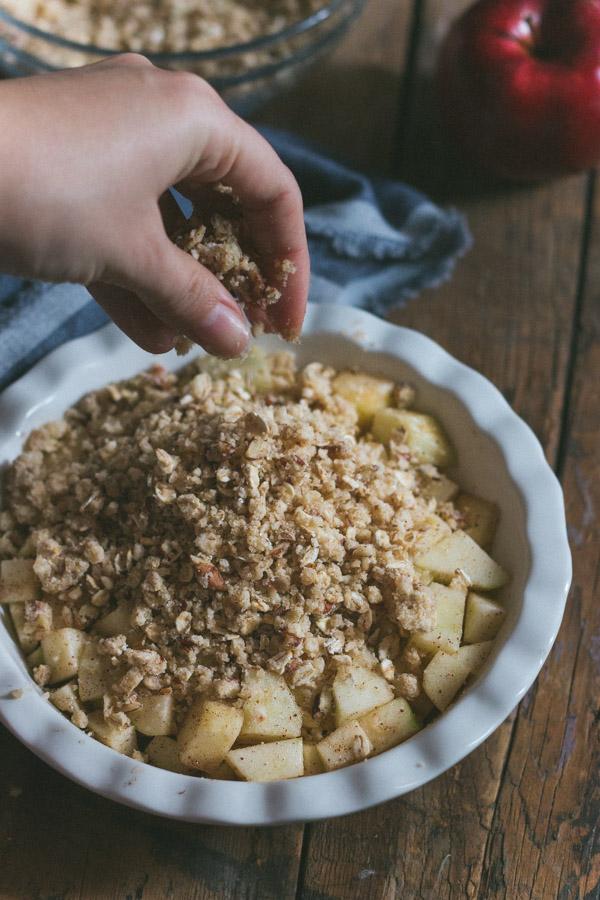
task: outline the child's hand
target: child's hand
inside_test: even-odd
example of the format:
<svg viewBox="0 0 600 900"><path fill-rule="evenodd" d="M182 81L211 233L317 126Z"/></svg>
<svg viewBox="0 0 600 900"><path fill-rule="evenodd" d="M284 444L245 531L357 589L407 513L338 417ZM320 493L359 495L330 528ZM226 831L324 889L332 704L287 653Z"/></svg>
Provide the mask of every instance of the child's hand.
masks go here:
<svg viewBox="0 0 600 900"><path fill-rule="evenodd" d="M246 350L249 329L236 303L217 278L168 240L161 211L167 210L165 193L172 184L193 201L204 183L223 181L238 195L267 280L275 274L274 260L290 259L296 268L276 305L268 309L271 326L288 338L300 334L308 289L309 267L300 191L293 176L256 131L233 114L206 83L194 75L159 70L140 56L123 55L95 65L0 84L0 270L26 278L83 283L114 320L137 344L155 353L169 349L180 332L219 356L235 356Z"/></svg>

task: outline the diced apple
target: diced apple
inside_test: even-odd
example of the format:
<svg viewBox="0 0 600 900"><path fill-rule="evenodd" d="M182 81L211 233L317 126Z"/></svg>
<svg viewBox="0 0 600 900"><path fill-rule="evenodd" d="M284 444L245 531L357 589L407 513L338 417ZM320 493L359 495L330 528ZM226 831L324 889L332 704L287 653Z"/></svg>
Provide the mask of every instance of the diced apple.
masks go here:
<svg viewBox="0 0 600 900"><path fill-rule="evenodd" d="M92 732L95 738L107 746L122 754L129 756L137 747L136 733L133 725L129 724L118 727L105 720L101 711L96 711L88 713L88 727Z"/></svg>
<svg viewBox="0 0 600 900"><path fill-rule="evenodd" d="M300 735L302 726L302 715L297 703L283 676L259 669L250 669L245 678L244 685L247 695L243 706L244 720L239 736L240 741L246 743L256 743L260 741L296 737Z"/></svg>
<svg viewBox="0 0 600 900"><path fill-rule="evenodd" d="M27 621L25 617L25 607L23 602L18 601L13 603L8 604L12 621L20 647L24 654L29 654L39 646L39 639L34 632L36 631Z"/></svg>
<svg viewBox="0 0 600 900"><path fill-rule="evenodd" d="M224 701L215 701L199 698L190 708L177 736L180 760L183 764L209 773L219 766L239 735L243 720L243 714L241 710Z"/></svg>
<svg viewBox="0 0 600 900"><path fill-rule="evenodd" d="M463 640L465 644L472 644L493 639L497 634L505 618L505 609L500 603L476 592L469 592L466 603Z"/></svg>
<svg viewBox="0 0 600 900"><path fill-rule="evenodd" d="M79 659L78 682L78 689L81 700L87 702L101 700L104 694L110 689L115 677L108 658L99 654L92 641L84 645Z"/></svg>
<svg viewBox="0 0 600 900"><path fill-rule="evenodd" d="M182 763L179 757L179 751L176 739L166 736L155 736L148 744L145 751L147 758L149 764L180 774L192 774L193 770Z"/></svg>
<svg viewBox="0 0 600 900"><path fill-rule="evenodd" d="M141 706L128 714L137 731L148 736L160 736L173 734L175 730L174 697L172 693L159 693L146 696L137 695Z"/></svg>
<svg viewBox="0 0 600 900"><path fill-rule="evenodd" d="M42 638L41 646L44 657L44 663L50 667L50 683L54 684L72 678L78 673L80 657L88 638L85 633L77 629L66 627L49 633Z"/></svg>
<svg viewBox="0 0 600 900"><path fill-rule="evenodd" d="M386 703L393 699L394 693L389 683L380 675L362 666L347 666L340 669L336 675L332 687L334 702L334 711L336 728L350 720L355 719L369 711Z"/></svg>
<svg viewBox="0 0 600 900"><path fill-rule="evenodd" d="M55 707L61 711L70 714L77 712L84 712L77 691L76 681L71 681L57 688L50 693L50 700Z"/></svg>
<svg viewBox="0 0 600 900"><path fill-rule="evenodd" d="M465 609L466 589L457 589L434 582L429 586L433 593L436 605L436 623L434 628L427 632L413 632L411 636L412 643L418 648L428 653L434 653L440 649L450 652L456 652L460 646L463 628L463 621Z"/></svg>
<svg viewBox="0 0 600 900"><path fill-rule="evenodd" d="M434 546L444 538L452 534L452 530L449 524L437 514L432 513L427 516L423 525L415 535L413 547L413 553L423 553L428 549Z"/></svg>
<svg viewBox="0 0 600 900"><path fill-rule="evenodd" d="M355 719L342 725L316 745L318 752L327 771L338 769L362 760L373 752L373 745L362 726Z"/></svg>
<svg viewBox="0 0 600 900"><path fill-rule="evenodd" d="M19 557L24 558L28 558L33 559L36 555L36 544L31 534L25 540L18 552Z"/></svg>
<svg viewBox="0 0 600 900"><path fill-rule="evenodd" d="M378 754L404 741L419 731L421 727L408 702L402 698L397 698L382 706L373 710L358 720L358 724L362 727L373 746L372 754Z"/></svg>
<svg viewBox="0 0 600 900"><path fill-rule="evenodd" d="M413 712L420 722L423 723L435 708L435 706L425 692L421 692L417 698L411 699L410 704Z"/></svg>
<svg viewBox="0 0 600 900"><path fill-rule="evenodd" d="M440 503L444 503L453 499L459 493L459 486L442 472L438 472L434 475L421 475L422 480L420 484L422 494L428 498L434 499Z"/></svg>
<svg viewBox="0 0 600 900"><path fill-rule="evenodd" d="M34 562L32 559L14 558L0 562L0 603L4 604L39 600L41 596L41 585L33 569Z"/></svg>
<svg viewBox="0 0 600 900"><path fill-rule="evenodd" d="M213 380L226 377L229 373L235 370L239 371L247 386L257 393L266 393L273 389L273 380L268 359L258 347L253 346L243 360L236 359L232 360L222 360L209 356L202 358L198 363L200 370L210 375Z"/></svg>
<svg viewBox="0 0 600 900"><path fill-rule="evenodd" d="M409 449L417 464L427 463L442 468L448 468L455 463L455 451L442 426L433 416L411 410L386 408L376 412L372 424L372 435L382 443L389 444L393 434L400 429L403 433L403 441Z"/></svg>
<svg viewBox="0 0 600 900"><path fill-rule="evenodd" d="M323 763L316 744L310 743L303 741L303 748L304 775L310 775L319 774L325 771Z"/></svg>
<svg viewBox="0 0 600 900"><path fill-rule="evenodd" d="M93 633L103 637L110 637L122 634L127 637L129 643L134 643L136 636L140 631L131 624L132 605L123 603L97 621L94 626Z"/></svg>
<svg viewBox="0 0 600 900"><path fill-rule="evenodd" d="M216 780L235 781L239 780L238 776L227 762L224 759L217 768L210 773L210 777Z"/></svg>
<svg viewBox="0 0 600 900"><path fill-rule="evenodd" d="M254 745L230 750L226 757L226 761L238 775L247 781L256 782L269 782L282 779L287 779L301 776L304 772L302 739L298 737L284 740Z"/></svg>
<svg viewBox="0 0 600 900"><path fill-rule="evenodd" d="M423 686L425 691L437 708L441 711L445 710L454 698L469 676L476 673L482 665L491 650L493 642L490 641L462 647L454 654L449 654L439 650L423 672Z"/></svg>
<svg viewBox="0 0 600 900"><path fill-rule="evenodd" d="M342 372L332 380L332 390L342 396L354 405L357 411L359 426L363 428L368 427L377 411L389 406L395 385L392 381L362 373Z"/></svg>
<svg viewBox="0 0 600 900"><path fill-rule="evenodd" d="M447 583L454 577L459 570L464 574L470 586L477 589L490 590L502 587L510 580L508 575L471 537L461 530L457 530L439 542L415 559L416 566L429 571L436 580Z"/></svg>
<svg viewBox="0 0 600 900"><path fill-rule="evenodd" d="M461 514L464 520L463 530L477 543L487 551L492 546L500 514L498 506L493 502L462 491L454 502L456 507Z"/></svg>
<svg viewBox="0 0 600 900"><path fill-rule="evenodd" d="M30 671L44 663L44 657L43 652L41 646L38 646L30 653L26 657L26 661Z"/></svg>

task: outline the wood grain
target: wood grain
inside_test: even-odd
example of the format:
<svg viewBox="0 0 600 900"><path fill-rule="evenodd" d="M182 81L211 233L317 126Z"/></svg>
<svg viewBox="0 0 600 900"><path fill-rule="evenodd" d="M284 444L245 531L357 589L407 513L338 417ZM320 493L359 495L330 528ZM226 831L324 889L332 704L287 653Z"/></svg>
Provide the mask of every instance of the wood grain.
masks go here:
<svg viewBox="0 0 600 900"><path fill-rule="evenodd" d="M157 898L193 900L280 900L293 895L297 877L302 837L302 825L262 829L210 827L173 822L131 810L87 792L42 763L4 729L0 729L0 834L0 900L50 900L153 900Z"/></svg>
<svg viewBox="0 0 600 900"><path fill-rule="evenodd" d="M600 796L598 780L599 763L600 627L599 581L600 565L600 444L598 430L600 422L600 266L600 199L595 191L590 250L574 357L574 373L567 402L564 438L564 482L575 577L568 607L554 650L526 704L521 705L506 771L494 815L494 826L503 832L503 840L486 854L481 896L509 896L517 898L591 898L600 895L600 849L598 841L597 813ZM498 894L484 892L492 884Z"/></svg>

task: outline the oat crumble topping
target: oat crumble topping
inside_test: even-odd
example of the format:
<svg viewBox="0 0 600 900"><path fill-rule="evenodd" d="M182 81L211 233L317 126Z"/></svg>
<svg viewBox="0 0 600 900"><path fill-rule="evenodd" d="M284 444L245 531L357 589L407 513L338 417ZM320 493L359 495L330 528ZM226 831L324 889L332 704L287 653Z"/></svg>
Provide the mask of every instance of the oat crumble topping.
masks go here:
<svg viewBox="0 0 600 900"><path fill-rule="evenodd" d="M198 696L240 707L248 696L247 673L258 670L282 675L302 712L302 737L316 743L334 730L331 685L337 673L357 665L381 675L396 696L416 700L422 693L423 656L408 640L412 632L429 632L436 624L432 589L414 564L436 513L454 530L462 521L451 503L438 504L421 488L435 467L421 470L398 432L387 450L359 427L356 407L333 388L335 369L315 362L297 371L293 355L284 351L263 359L263 381L251 385L240 369L195 361L174 375L157 365L137 376L86 395L58 421L34 431L5 477L5 508L0 514L0 558L30 557L41 589L38 599L24 603L24 632L35 641L62 627L85 631L102 668L101 714L106 722L122 729L147 697L173 696L177 729ZM60 700L78 728L86 729L92 712L68 695ZM41 659L32 669L37 684L49 685L51 668ZM369 743L360 730L351 747L356 760L367 756ZM413 395L402 386L393 395L400 404ZM102 624L119 615L117 633Z"/></svg>

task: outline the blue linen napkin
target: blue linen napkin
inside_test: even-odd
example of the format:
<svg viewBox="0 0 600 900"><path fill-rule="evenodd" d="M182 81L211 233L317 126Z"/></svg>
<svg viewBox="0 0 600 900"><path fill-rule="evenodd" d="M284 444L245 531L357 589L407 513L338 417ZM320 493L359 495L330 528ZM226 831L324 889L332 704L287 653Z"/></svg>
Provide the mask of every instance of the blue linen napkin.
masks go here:
<svg viewBox="0 0 600 900"><path fill-rule="evenodd" d="M455 261L470 245L470 237L464 218L455 210L442 210L419 192L401 182L367 177L329 156L316 146L285 132L263 127L262 132L296 176L302 190L312 269L310 301L358 306L381 315L401 305L424 288L438 285L451 274ZM56 346L68 340L91 332L107 322L108 318L83 287L70 284L55 285L27 282L0 274L0 390L25 372L34 362Z"/></svg>

